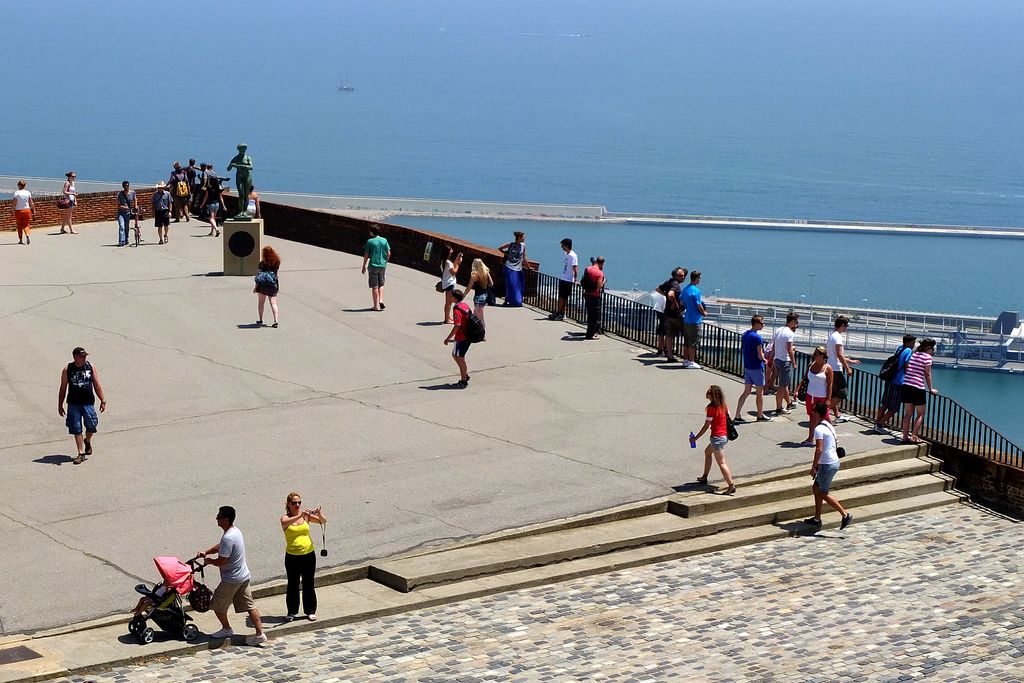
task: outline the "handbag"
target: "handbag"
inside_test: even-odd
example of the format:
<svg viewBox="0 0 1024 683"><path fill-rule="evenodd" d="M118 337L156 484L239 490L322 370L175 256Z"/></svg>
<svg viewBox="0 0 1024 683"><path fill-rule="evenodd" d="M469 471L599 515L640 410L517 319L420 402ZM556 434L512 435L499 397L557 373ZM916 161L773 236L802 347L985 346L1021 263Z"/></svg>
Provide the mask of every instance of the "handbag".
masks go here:
<svg viewBox="0 0 1024 683"><path fill-rule="evenodd" d="M797 392L797 396L798 400L802 401L806 401L807 395L808 379L807 381L806 376L801 382L798 388Z"/></svg>
<svg viewBox="0 0 1024 683"><path fill-rule="evenodd" d="M730 414L727 411L727 439L730 441L734 441L738 438L739 434L734 421Z"/></svg>
<svg viewBox="0 0 1024 683"><path fill-rule="evenodd" d="M439 280L435 285L435 290L439 293L443 292L444 290L443 286L442 285L442 281Z"/></svg>
<svg viewBox="0 0 1024 683"><path fill-rule="evenodd" d="M320 557L328 557L328 551L326 547L326 522L321 522L322 534L322 547L320 551Z"/></svg>
<svg viewBox="0 0 1024 683"><path fill-rule="evenodd" d="M188 595L188 601L193 610L200 613L204 613L210 609L213 595L211 590L202 582L205 578L202 564L199 568L201 579L195 581L193 589Z"/></svg>
<svg viewBox="0 0 1024 683"><path fill-rule="evenodd" d="M828 423L833 435L836 446L836 452L837 458L841 459L846 457L846 451L844 447L838 445L838 437L837 433L832 425Z"/></svg>
<svg viewBox="0 0 1024 683"><path fill-rule="evenodd" d="M65 196L61 196L57 201L58 208L65 209L71 207L71 201L69 197Z"/></svg>
<svg viewBox="0 0 1024 683"><path fill-rule="evenodd" d="M260 271L255 277L255 284L258 286L276 286L276 275L271 271Z"/></svg>

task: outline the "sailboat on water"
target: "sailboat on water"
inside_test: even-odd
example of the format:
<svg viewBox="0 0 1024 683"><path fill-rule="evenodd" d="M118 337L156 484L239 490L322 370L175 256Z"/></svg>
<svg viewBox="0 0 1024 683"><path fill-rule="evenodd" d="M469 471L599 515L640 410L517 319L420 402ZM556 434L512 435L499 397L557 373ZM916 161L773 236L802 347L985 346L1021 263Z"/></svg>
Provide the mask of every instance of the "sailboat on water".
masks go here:
<svg viewBox="0 0 1024 683"><path fill-rule="evenodd" d="M351 92L355 90L355 89L347 79L341 78L336 89L340 92Z"/></svg>

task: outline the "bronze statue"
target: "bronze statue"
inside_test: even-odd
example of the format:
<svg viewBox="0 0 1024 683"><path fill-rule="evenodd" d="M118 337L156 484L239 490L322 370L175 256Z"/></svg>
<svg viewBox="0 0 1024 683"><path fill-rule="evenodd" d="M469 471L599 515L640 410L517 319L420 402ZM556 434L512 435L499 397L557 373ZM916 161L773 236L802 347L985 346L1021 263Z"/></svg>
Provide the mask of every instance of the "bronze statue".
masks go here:
<svg viewBox="0 0 1024 683"><path fill-rule="evenodd" d="M253 166L251 158L246 153L247 145L243 143L237 146L238 154L227 164L227 170L236 169L235 181L238 195L239 213L232 218L236 220L252 220L246 212L250 195L253 189L252 172Z"/></svg>

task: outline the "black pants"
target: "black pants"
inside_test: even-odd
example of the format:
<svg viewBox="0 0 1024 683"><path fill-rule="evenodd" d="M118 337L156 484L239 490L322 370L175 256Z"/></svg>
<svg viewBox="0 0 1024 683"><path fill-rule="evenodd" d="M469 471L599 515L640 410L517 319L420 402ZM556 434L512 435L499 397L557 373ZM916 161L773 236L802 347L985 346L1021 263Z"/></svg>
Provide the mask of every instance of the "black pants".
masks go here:
<svg viewBox="0 0 1024 683"><path fill-rule="evenodd" d="M602 302L602 297L584 296L587 315L587 327L586 338L593 338L600 330Z"/></svg>
<svg viewBox="0 0 1024 683"><path fill-rule="evenodd" d="M302 586L302 603L306 616L317 612L317 600L315 592L314 577L316 565L316 553L314 551L304 555L297 555L285 554L285 564L287 579L286 606L288 615L298 615L300 602L299 596L300 578Z"/></svg>

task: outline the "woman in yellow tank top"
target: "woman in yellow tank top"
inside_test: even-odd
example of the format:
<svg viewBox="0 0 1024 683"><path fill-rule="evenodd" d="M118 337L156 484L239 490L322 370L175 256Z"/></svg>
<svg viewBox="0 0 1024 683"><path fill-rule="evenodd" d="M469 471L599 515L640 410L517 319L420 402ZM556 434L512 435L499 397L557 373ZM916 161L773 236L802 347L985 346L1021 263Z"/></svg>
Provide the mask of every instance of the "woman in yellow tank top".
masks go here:
<svg viewBox="0 0 1024 683"><path fill-rule="evenodd" d="M301 583L302 605L309 621L315 621L317 604L314 581L316 562L316 555L309 529L309 521L323 525L327 522L319 506L314 509L302 509L301 505L302 501L299 492L290 492L286 499L286 511L280 520L286 542L285 564L287 579L287 591L286 596L287 614L286 621L292 622L298 613L300 602L300 581Z"/></svg>

